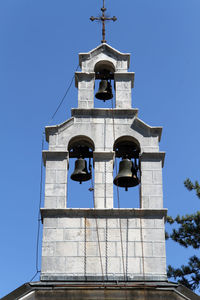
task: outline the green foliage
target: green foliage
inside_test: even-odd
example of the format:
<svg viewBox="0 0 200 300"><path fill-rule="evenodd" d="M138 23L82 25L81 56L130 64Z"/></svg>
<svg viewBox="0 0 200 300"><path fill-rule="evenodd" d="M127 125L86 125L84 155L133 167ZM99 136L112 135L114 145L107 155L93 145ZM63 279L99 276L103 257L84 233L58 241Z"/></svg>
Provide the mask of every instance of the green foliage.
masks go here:
<svg viewBox="0 0 200 300"><path fill-rule="evenodd" d="M180 217L179 215L174 219L171 217L167 217L167 221L170 225L171 224L175 223L180 225L178 229L173 229L172 233L170 235L170 239L171 237L174 241L187 248L187 247L191 246L195 249L196 249L200 248L200 211L198 211L194 214L188 215Z"/></svg>
<svg viewBox="0 0 200 300"><path fill-rule="evenodd" d="M167 217L167 223L174 224L178 225L178 229L173 229L171 234L166 233L166 239L170 238L184 247L192 247L195 249L200 249L200 210L195 213L190 215L182 216L177 215L175 219L170 216ZM200 288L200 260L197 256L193 256L189 258L187 265L183 265L179 268L174 268L169 265L167 271L168 277L172 277L176 280L189 288L193 290ZM185 187L190 191L195 190L198 198L200 198L200 186L197 181L193 184L188 178L184 183Z"/></svg>
<svg viewBox="0 0 200 300"><path fill-rule="evenodd" d="M200 186L198 182L199 181L195 181L195 183L193 184L190 179L186 179L184 182L185 187L190 191L192 190L196 190L196 194L198 197L199 199L200 197Z"/></svg>
<svg viewBox="0 0 200 300"><path fill-rule="evenodd" d="M173 277L175 280L178 279L178 281L187 287L193 290L197 290L195 289L199 288L200 280L200 261L198 257L197 256L194 256L190 257L187 265L183 265L179 268L173 268L173 267L169 265L168 268L167 273L168 277Z"/></svg>

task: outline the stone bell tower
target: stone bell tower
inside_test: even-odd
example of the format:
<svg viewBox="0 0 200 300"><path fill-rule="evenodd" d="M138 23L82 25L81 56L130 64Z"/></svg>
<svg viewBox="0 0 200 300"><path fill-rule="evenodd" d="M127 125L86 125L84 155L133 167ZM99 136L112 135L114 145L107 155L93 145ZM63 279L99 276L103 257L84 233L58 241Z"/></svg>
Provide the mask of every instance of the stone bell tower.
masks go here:
<svg viewBox="0 0 200 300"><path fill-rule="evenodd" d="M167 300L200 299L197 295L180 284L168 282L166 275L165 240L164 223L167 210L163 208L162 179L162 169L164 161L164 153L159 151L159 143L162 129L158 127L150 127L137 117L138 110L131 107L131 92L134 82L134 73L128 72L130 55L121 53L105 43L102 44L88 53L80 53L79 58L81 72L76 72L76 86L78 90L78 108L72 109L72 118L59 125L46 127L46 138L49 144L49 150L43 152L43 158L46 169L45 188L45 202L41 212L43 225L42 260L40 281L26 283L6 296L1 300L37 300L106 299L130 299L135 300L160 299ZM91 180L93 184L94 208L68 208L67 197L67 188L70 184L71 179L79 182ZM124 188L128 190L136 185L140 185L140 208L113 208L113 184L117 185L118 189ZM94 108L94 88L96 80L101 80L99 90L95 97L106 101L111 98L113 94L111 86L115 88L115 105L112 109ZM73 173L68 175L68 167L73 161L76 157L75 169ZM113 168L119 170L118 175L113 177ZM123 198L120 203L123 207Z"/></svg>
<svg viewBox="0 0 200 300"><path fill-rule="evenodd" d="M116 17L108 18L105 14L106 9L103 1L102 16L97 18L91 17L91 21L98 20L102 21L102 41L101 45L87 53L79 53L79 63L81 71L75 73L75 84L78 91L78 108L71 109L71 118L61 124L45 127L46 139L49 144L49 149L43 152L43 159L46 170L45 179L45 199L41 214L43 225L42 255L40 281L26 283L6 296L1 300L62 300L127 299L135 300L160 299L167 300L200 299L197 295L180 284L168 282L166 274L165 231L164 226L167 210L163 208L162 170L164 162L165 153L159 151L159 143L162 131L162 127L151 127L138 118L138 109L132 107L132 89L134 85L134 72L129 72L130 54L119 52L106 43L105 36L105 20L116 21ZM92 184L93 200L93 208L68 208L67 189L72 179L79 183L90 180ZM141 189L138 198L141 207L123 208L123 198L119 206L114 208L113 184L117 186L117 199L119 204L119 189L128 190L137 186ZM94 108L94 94L98 101L112 101L112 108ZM68 175L69 165L74 163L76 158L74 173ZM100 81L98 92L95 94L95 85ZM73 195L69 196L73 206Z"/></svg>
<svg viewBox="0 0 200 300"><path fill-rule="evenodd" d="M42 260L41 281L156 281L163 282L167 280L166 273L165 238L164 223L167 209L163 209L162 169L165 154L159 151L159 143L161 136L162 128L149 126L138 118L138 110L132 107L132 99L131 92L134 85L134 73L128 71L130 58L130 54L121 53L105 43L89 52L79 54L79 61L81 72L76 72L75 76L78 93L78 108L71 109L72 117L60 125L46 127L46 138L49 143L49 150L42 152L46 169L45 192L45 202L44 207L41 211L43 223ZM90 161L90 168L82 178L79 168L72 179L82 181L90 179L94 180L94 207L86 209L67 208L67 188L70 178L67 174L71 158L75 158L79 161ZM117 165L116 157L129 163L131 172L130 176L121 174L119 180L114 179L119 188L127 188L140 184L140 208L113 208L113 168ZM115 105L114 109L94 108L94 91L95 83L99 78L104 84L111 83L115 88ZM99 97L104 99L104 89ZM106 92L112 93L109 86L108 90L104 87Z"/></svg>

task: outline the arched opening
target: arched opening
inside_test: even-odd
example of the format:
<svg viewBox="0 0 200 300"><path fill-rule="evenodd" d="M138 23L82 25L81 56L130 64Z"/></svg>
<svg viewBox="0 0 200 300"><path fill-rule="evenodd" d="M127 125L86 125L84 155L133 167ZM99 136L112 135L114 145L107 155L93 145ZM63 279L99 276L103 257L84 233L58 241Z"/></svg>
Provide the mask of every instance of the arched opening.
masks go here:
<svg viewBox="0 0 200 300"><path fill-rule="evenodd" d="M103 108L111 108L115 106L114 101L115 97L114 90L114 76L115 68L112 62L106 60L102 60L102 61L97 62L94 68L95 76L95 88L94 93L95 91L95 96L94 107Z"/></svg>
<svg viewBox="0 0 200 300"><path fill-rule="evenodd" d="M94 151L95 146L94 145L94 141L93 143L92 139L87 136L81 135L79 135L74 137L69 141L68 146L68 151L72 154L70 154L72 157L73 153L72 155L73 149L74 149L78 147L83 146L87 147L93 151Z"/></svg>
<svg viewBox="0 0 200 300"><path fill-rule="evenodd" d="M115 152L115 165L113 174L114 192L114 207L135 208L140 208L140 167L139 162L140 146L137 140L130 136L122 136L115 141L113 148Z"/></svg>
<svg viewBox="0 0 200 300"><path fill-rule="evenodd" d="M97 62L94 67L94 71L95 73L99 73L103 71L101 70L106 70L110 72L110 73L114 73L115 71L115 67L113 63L109 61L105 60L100 60L102 61Z"/></svg>
<svg viewBox="0 0 200 300"><path fill-rule="evenodd" d="M86 136L80 135L81 136L76 136L71 139L68 144L69 158L68 184L68 188L67 197L68 207L79 208L89 208L93 207L93 173L94 175L93 168L93 152L95 148L93 142L90 138Z"/></svg>

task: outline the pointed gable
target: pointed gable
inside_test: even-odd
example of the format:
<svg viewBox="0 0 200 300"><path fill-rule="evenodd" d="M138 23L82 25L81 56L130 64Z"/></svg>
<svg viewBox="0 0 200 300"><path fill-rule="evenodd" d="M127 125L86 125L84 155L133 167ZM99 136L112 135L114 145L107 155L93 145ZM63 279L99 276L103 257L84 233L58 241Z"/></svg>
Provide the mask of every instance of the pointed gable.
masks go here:
<svg viewBox="0 0 200 300"><path fill-rule="evenodd" d="M79 64L83 72L94 72L94 68L96 64L97 63L104 60L112 63L115 69L115 72L127 72L130 62L130 54L128 53L122 53L105 43L104 43L87 53L80 53L79 56Z"/></svg>

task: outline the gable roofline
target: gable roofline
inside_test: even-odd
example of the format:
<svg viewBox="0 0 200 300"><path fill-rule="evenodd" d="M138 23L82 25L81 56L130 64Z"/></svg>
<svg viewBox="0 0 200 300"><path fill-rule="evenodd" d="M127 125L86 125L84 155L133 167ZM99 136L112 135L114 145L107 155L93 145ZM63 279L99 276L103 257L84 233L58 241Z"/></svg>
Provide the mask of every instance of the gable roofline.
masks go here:
<svg viewBox="0 0 200 300"><path fill-rule="evenodd" d="M134 120L134 124L139 128L143 128L147 130L152 134L159 137L158 141L159 140L160 143L162 134L163 127L161 126L151 126L146 123L139 118L137 116Z"/></svg>
<svg viewBox="0 0 200 300"><path fill-rule="evenodd" d="M151 126L147 124L140 119L138 117L138 109L114 109L112 110L108 108L105 109L103 108L84 109L72 108L71 111L72 117L64 122L60 124L48 126L45 127L46 141L49 142L49 136L53 134L56 134L61 131L66 129L74 124L74 118L79 117L103 117L107 116L112 117L113 115L117 117L117 116L121 116L120 117L124 115L134 119L133 121L133 125L137 127L139 129L147 131L149 135L159 136L158 137L159 142L160 142L162 134L162 127L160 126Z"/></svg>
<svg viewBox="0 0 200 300"><path fill-rule="evenodd" d="M110 45L106 43L103 43L98 46L90 51L86 53L79 53L79 65L81 69L82 63L82 62L87 60L96 55L100 52L104 51L108 50L107 51L112 53L121 58L122 59L126 60L128 63L128 69L130 65L130 53L123 53L110 46Z"/></svg>

